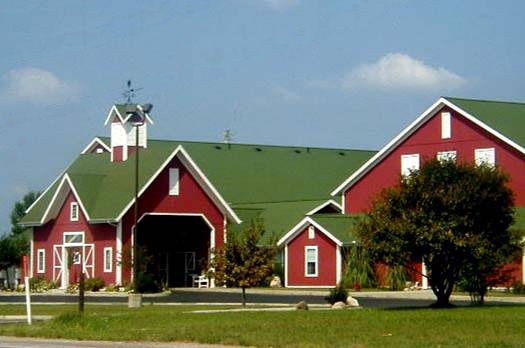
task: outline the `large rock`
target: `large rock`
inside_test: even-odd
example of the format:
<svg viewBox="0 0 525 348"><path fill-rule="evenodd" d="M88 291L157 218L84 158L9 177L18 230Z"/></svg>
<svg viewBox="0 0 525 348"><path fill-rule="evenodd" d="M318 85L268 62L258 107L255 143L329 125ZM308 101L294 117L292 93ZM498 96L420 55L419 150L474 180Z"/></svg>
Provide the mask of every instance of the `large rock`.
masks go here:
<svg viewBox="0 0 525 348"><path fill-rule="evenodd" d="M274 276L270 283L270 287L273 288L278 288L282 287L282 283L280 277L278 276Z"/></svg>
<svg viewBox="0 0 525 348"><path fill-rule="evenodd" d="M296 304L295 308L298 310L308 310L308 306L306 302L304 301L300 301L300 302Z"/></svg>
<svg viewBox="0 0 525 348"><path fill-rule="evenodd" d="M331 307L333 309L344 309L346 308L346 304L343 302L341 301L337 301L339 302L335 302Z"/></svg>
<svg viewBox="0 0 525 348"><path fill-rule="evenodd" d="M358 300L349 295L346 300L346 305L349 307L359 307L359 305Z"/></svg>

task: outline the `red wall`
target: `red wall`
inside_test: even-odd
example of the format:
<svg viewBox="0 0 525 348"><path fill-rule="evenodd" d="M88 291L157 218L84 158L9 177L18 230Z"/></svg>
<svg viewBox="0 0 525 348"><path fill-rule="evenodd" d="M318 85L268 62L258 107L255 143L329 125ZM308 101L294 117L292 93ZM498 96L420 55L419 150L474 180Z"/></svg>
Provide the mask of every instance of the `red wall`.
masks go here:
<svg viewBox="0 0 525 348"><path fill-rule="evenodd" d="M394 150L344 193L345 201L345 213L365 212L369 210L372 201L383 188L395 185L399 182L401 170L401 155L408 154L420 154L420 161L435 158L438 152L455 150L457 154L457 161L474 162L474 150L480 148L495 148L496 164L502 168L510 175L510 186L515 194L515 206L525 206L525 159L524 155L449 108L443 107L414 133ZM451 137L447 139L441 139L441 119L440 115L442 111L451 113ZM505 266L506 270L511 269L515 280L521 280L521 261Z"/></svg>
<svg viewBox="0 0 525 348"><path fill-rule="evenodd" d="M336 269L337 269L336 260L336 244L320 231L315 229L315 239L308 239L308 228L306 228L288 243L288 256L286 261L288 265L287 280L289 286L335 286L337 282ZM305 246L318 246L318 277L305 277Z"/></svg>
<svg viewBox="0 0 525 348"><path fill-rule="evenodd" d="M203 214L213 226L215 230L215 244L217 248L222 245L224 238L224 216L207 195L183 164L175 157L144 193L140 198L139 203L139 217L146 213L178 213ZM123 218L123 248L131 248L131 231L134 224L134 209L133 205ZM169 168L179 168L179 195L175 196L169 196ZM130 269L123 269L123 280L130 280Z"/></svg>
<svg viewBox="0 0 525 348"><path fill-rule="evenodd" d="M401 154L419 154L422 161L436 157L437 152L453 150L457 151L457 160L474 162L474 149L495 147L496 157L496 164L504 169L511 177L510 187L515 191L516 206L525 206L525 157L520 153L449 108L445 107L440 110L414 133L355 184L345 192L345 213L352 213L361 212L369 210L371 201L383 188L394 185L399 181L401 169ZM441 119L440 114L443 110L451 113L451 125L452 133L450 139L441 139Z"/></svg>
<svg viewBox="0 0 525 348"><path fill-rule="evenodd" d="M54 244L63 244L63 232L85 232L85 244L95 243L95 257L94 261L95 269L95 276L104 279L106 284L115 283L115 273L105 273L103 263L104 259L103 250L106 246L113 248L113 272L115 269L115 261L116 231L115 227L108 224L99 224L91 225L87 223L86 219L79 206L79 221L70 221L70 202L76 202L74 195L70 192L65 200L57 218L40 227L34 227L33 266L33 276L45 276L47 280L52 280L53 274L53 260ZM45 269L45 273L37 273L37 249L45 249L46 264ZM56 284L60 286L60 280Z"/></svg>

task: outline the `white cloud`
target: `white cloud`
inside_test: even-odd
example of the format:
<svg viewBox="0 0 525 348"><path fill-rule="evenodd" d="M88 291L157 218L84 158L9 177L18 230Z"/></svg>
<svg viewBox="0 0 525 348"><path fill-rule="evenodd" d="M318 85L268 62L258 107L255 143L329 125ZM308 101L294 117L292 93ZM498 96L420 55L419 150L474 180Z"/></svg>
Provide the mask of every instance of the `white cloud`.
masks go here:
<svg viewBox="0 0 525 348"><path fill-rule="evenodd" d="M63 104L77 99L78 95L78 88L73 84L63 81L50 71L31 67L16 69L10 71L3 76L3 87L0 91L0 100L5 101L16 101L29 102L41 104Z"/></svg>
<svg viewBox="0 0 525 348"><path fill-rule="evenodd" d="M397 53L390 53L380 58L377 62L370 64L364 64L355 68L345 75L342 80L342 88L346 90L354 90L364 88L389 90L410 89L424 90L451 89L463 86L466 82L464 78L447 70L442 67L435 68L426 64L422 61L415 59L405 54Z"/></svg>

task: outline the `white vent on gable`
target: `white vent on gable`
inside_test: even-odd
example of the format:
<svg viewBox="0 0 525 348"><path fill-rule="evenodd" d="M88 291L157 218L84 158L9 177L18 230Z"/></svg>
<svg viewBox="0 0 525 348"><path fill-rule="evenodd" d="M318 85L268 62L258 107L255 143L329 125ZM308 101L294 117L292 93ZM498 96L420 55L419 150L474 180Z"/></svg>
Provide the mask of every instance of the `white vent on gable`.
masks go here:
<svg viewBox="0 0 525 348"><path fill-rule="evenodd" d="M179 187L179 169L177 168L170 168L169 171L169 195L179 195L180 192Z"/></svg>
<svg viewBox="0 0 525 348"><path fill-rule="evenodd" d="M451 113L449 112L442 112L441 115L441 138L443 139L447 139L451 138Z"/></svg>

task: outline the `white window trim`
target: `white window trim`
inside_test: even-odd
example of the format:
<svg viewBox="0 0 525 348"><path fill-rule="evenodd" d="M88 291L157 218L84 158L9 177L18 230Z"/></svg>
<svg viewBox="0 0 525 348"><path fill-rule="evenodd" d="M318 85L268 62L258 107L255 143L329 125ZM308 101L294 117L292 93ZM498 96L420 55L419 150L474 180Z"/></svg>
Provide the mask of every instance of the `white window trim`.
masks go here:
<svg viewBox="0 0 525 348"><path fill-rule="evenodd" d="M308 239L315 239L315 227L311 225L308 228Z"/></svg>
<svg viewBox="0 0 525 348"><path fill-rule="evenodd" d="M441 138L444 139L450 139L451 137L451 113L449 112L442 112L441 115Z"/></svg>
<svg viewBox="0 0 525 348"><path fill-rule="evenodd" d="M414 170L419 170L420 166L420 155L418 154L404 154L406 155L401 155L401 161L400 159L401 165L401 175L403 176L407 176ZM404 164L404 160L407 160L411 158L417 158L417 167L415 168L411 168L406 170L406 173L405 171Z"/></svg>
<svg viewBox="0 0 525 348"><path fill-rule="evenodd" d="M37 273L45 273L45 263L46 265L45 249L38 249L37 252ZM44 255L43 256L42 259L42 263L40 260L40 254Z"/></svg>
<svg viewBox="0 0 525 348"><path fill-rule="evenodd" d="M180 172L179 168L169 168L169 195L172 196L178 196L180 193ZM173 183L172 177L176 179L176 183Z"/></svg>
<svg viewBox="0 0 525 348"><path fill-rule="evenodd" d="M474 150L474 160L476 165L486 164L492 167L494 167L496 164L496 150L493 146L492 148L479 148ZM492 152L494 161L493 163L483 162L479 159L478 158L479 155L486 152Z"/></svg>
<svg viewBox="0 0 525 348"><path fill-rule="evenodd" d="M63 235L63 246L67 247L76 246L83 246L85 243L85 236L84 232L78 231L80 232L64 232ZM73 235L78 235L78 234L82 235L82 242L76 243L66 242L66 236Z"/></svg>
<svg viewBox="0 0 525 348"><path fill-rule="evenodd" d="M113 248L111 247L105 247L104 250L104 272L109 273L107 272L112 272L113 264ZM108 250L109 252L109 268L107 268L107 264Z"/></svg>
<svg viewBox="0 0 525 348"><path fill-rule="evenodd" d="M440 161L451 160L455 162L457 158L457 151L453 150L449 150L451 151L442 151L437 153L436 158Z"/></svg>
<svg viewBox="0 0 525 348"><path fill-rule="evenodd" d="M304 273L305 277L318 277L319 269L319 267L318 246L305 246L304 257L305 258L304 265ZM307 257L309 249L310 250L315 250L315 273L312 274L308 273L308 261Z"/></svg>
<svg viewBox="0 0 525 348"><path fill-rule="evenodd" d="M73 202L71 203L70 204L70 221L78 221L79 219L79 206L77 202ZM72 214L75 212L76 212L76 214Z"/></svg>

